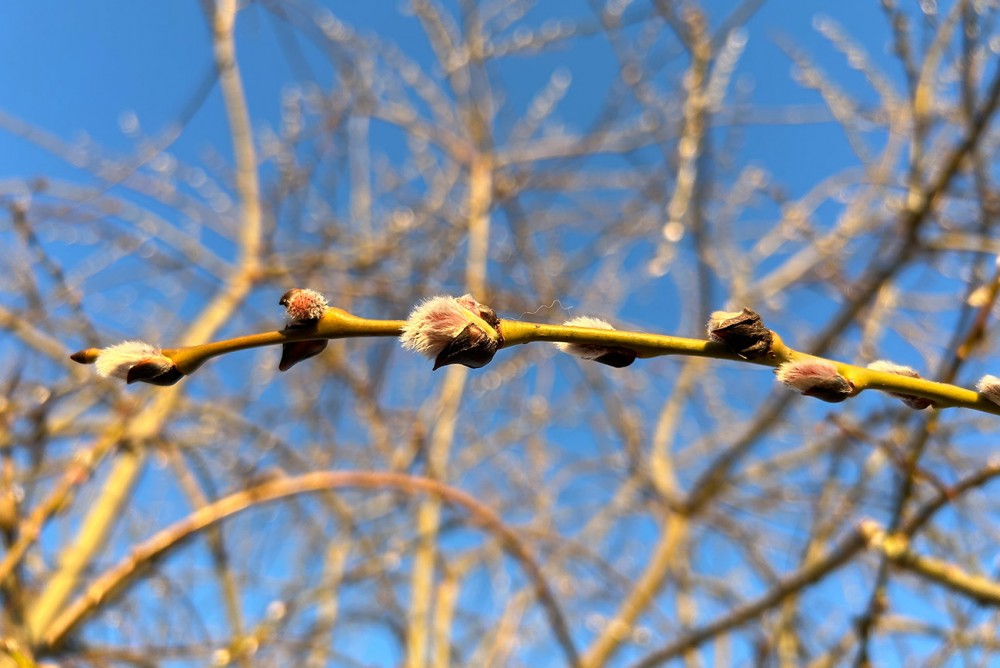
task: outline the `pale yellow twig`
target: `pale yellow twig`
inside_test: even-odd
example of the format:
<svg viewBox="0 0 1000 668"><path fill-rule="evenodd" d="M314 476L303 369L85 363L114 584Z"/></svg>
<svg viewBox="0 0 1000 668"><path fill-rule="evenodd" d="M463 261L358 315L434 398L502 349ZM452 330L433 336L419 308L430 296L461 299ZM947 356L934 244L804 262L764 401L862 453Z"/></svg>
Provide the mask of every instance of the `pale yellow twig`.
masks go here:
<svg viewBox="0 0 1000 668"><path fill-rule="evenodd" d="M852 397L865 390L876 390L931 399L937 409L956 407L1000 415L1000 407L976 391L951 384L871 369L807 354L789 347L775 333L770 353L749 361L731 352L720 342L650 333L533 323L515 320L500 320L500 329L504 338L504 348L535 342L563 342L618 347L633 350L640 359L671 355L711 358L774 367L790 361L817 360L833 364L839 374L849 380L854 388ZM322 318L311 328L266 332L181 348L163 349L163 354L171 358L183 373L190 374L211 358L232 352L302 340L397 336L402 333L403 320L373 320L358 317L336 308L330 308Z"/></svg>
<svg viewBox="0 0 1000 668"><path fill-rule="evenodd" d="M875 520L867 520L858 525L870 548L877 551L896 566L912 572L922 578L942 585L946 588L969 597L981 604L1000 606L1000 583L987 577L971 574L954 564L934 558L916 554L910 547L908 538L901 533L889 534Z"/></svg>

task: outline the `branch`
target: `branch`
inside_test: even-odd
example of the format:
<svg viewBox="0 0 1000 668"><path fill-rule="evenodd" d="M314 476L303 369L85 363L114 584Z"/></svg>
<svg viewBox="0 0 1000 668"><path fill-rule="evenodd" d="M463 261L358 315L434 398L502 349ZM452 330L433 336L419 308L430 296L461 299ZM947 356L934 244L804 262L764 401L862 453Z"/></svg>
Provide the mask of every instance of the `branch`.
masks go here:
<svg viewBox="0 0 1000 668"><path fill-rule="evenodd" d="M1000 583L985 577L971 574L948 562L930 557L921 556L910 550L908 537L900 533L888 534L875 520L867 520L860 523L859 529L867 541L870 548L878 552L895 565L973 599L983 605L1000 606Z"/></svg>
<svg viewBox="0 0 1000 668"><path fill-rule="evenodd" d="M680 638L671 644L649 654L633 666L633 668L652 668L694 649L710 639L753 620L778 605L787 598L816 582L852 559L867 544L859 527L845 537L839 546L823 558L804 567L794 574L783 580L766 594L755 601L737 608L725 616Z"/></svg>
<svg viewBox="0 0 1000 668"><path fill-rule="evenodd" d="M937 409L956 407L1000 415L1000 406L982 393L947 383L936 382L898 371L887 371L857 366L800 352L786 345L776 333L770 331L766 348L757 351L752 358L723 341L686 338L668 335L569 325L556 325L497 319L492 310L464 296L484 312L482 318L461 306L448 306L457 312L444 314L450 318L467 318L455 333L421 332L424 323L413 319L445 317L426 310L436 301L461 301L450 297L437 297L416 308L409 321L365 319L333 307L326 308L321 318L293 324L283 330L259 333L208 343L159 351L155 357L132 360L132 366L118 376L160 384L171 384L199 369L207 360L229 353L266 346L344 338L402 336L406 345L430 356L438 355L437 366L458 362L476 368L488 363L496 349L537 342L566 343L568 352L599 361L602 354L615 359L611 366L628 366L632 359L676 355L711 358L781 368L779 379L804 394L838 402L867 390L881 390L903 399L926 399L925 404ZM74 354L73 359L81 363L96 363L107 349L87 349ZM173 364L168 382L162 383L147 374L162 373L163 365ZM830 399L830 387L809 386L810 381L821 384L836 378L835 397ZM812 377L810 373L830 373L830 378ZM805 379L798 373L801 368L807 372ZM480 333L474 336L469 333L473 327ZM442 326L432 321L427 327ZM132 375L143 366L143 373ZM486 351L475 346L488 346ZM417 338L431 339L412 342Z"/></svg>
<svg viewBox="0 0 1000 668"><path fill-rule="evenodd" d="M585 654L581 665L587 668L598 668L606 665L623 640L632 629L636 620L644 611L660 590L666 577L673 572L684 542L689 531L688 517L678 514L671 514L664 520L659 539L649 562L636 582L605 629L595 640Z"/></svg>
<svg viewBox="0 0 1000 668"><path fill-rule="evenodd" d="M231 316L252 288L258 273L262 226L257 163L246 101L236 57L234 32L237 9L236 0L218 0L212 17L213 43L220 84L228 118L236 168L235 184L241 206L238 243L240 253L236 267L184 334L184 341L199 341L212 336ZM34 637L45 629L73 592L82 574L104 543L143 468L144 452L138 450L123 453L114 463L99 497L90 508L71 549L64 552L64 558L29 612L29 627ZM169 415L177 398L178 393L166 393L161 395L137 417L128 430L141 443L143 436L156 431Z"/></svg>
<svg viewBox="0 0 1000 668"><path fill-rule="evenodd" d="M64 507L76 489L89 479L96 467L120 441L122 433L120 426L114 425L91 448L83 450L75 458L73 463L57 483L47 498L35 508L28 517L19 523L16 533L17 539L9 548L0 564L0 585L4 584L31 546L35 543L47 521Z"/></svg>
<svg viewBox="0 0 1000 668"><path fill-rule="evenodd" d="M428 478L396 473L372 471L324 471L271 481L231 495L198 509L187 517L164 529L133 549L126 558L97 578L81 595L62 611L41 635L41 643L50 649L59 645L84 622L131 586L158 561L206 528L251 507L296 495L340 488L395 489L411 494L428 493L466 509L474 522L496 537L505 551L520 564L531 581L569 665L578 665L578 656L562 611L532 552L492 509L465 492Z"/></svg>

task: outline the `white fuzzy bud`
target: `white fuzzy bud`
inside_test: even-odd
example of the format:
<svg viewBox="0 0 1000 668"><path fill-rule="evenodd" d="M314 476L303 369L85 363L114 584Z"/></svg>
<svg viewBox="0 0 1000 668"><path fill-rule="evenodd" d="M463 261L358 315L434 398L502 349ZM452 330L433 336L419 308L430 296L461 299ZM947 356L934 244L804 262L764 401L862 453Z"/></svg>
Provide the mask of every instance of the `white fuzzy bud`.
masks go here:
<svg viewBox="0 0 1000 668"><path fill-rule="evenodd" d="M142 341L126 341L121 343L101 349L95 362L96 372L103 377L112 377L124 380L133 366L143 361L160 356L160 351L152 345Z"/></svg>
<svg viewBox="0 0 1000 668"><path fill-rule="evenodd" d="M868 364L867 368L874 371L889 373L914 378L920 378L920 374L913 368L895 363L887 360L877 360ZM933 405L933 401L923 397L894 392L887 392L892 396L901 400L908 406L916 410L921 410Z"/></svg>
<svg viewBox="0 0 1000 668"><path fill-rule="evenodd" d="M595 361L618 368L630 365L636 359L636 352L625 348L591 343L557 342L553 344L562 352L587 360ZM616 330L611 324L602 319L586 316L581 316L566 321L562 324L565 326L606 330Z"/></svg>
<svg viewBox="0 0 1000 668"><path fill-rule="evenodd" d="M1000 378L992 375L984 375L976 384L977 391L994 404L1000 405Z"/></svg>

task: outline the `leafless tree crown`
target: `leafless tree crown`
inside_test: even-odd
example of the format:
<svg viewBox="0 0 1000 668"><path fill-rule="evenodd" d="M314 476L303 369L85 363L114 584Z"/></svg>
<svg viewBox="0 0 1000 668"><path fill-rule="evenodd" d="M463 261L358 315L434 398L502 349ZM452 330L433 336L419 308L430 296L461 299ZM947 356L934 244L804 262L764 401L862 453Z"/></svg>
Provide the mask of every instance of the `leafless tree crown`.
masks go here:
<svg viewBox="0 0 1000 668"><path fill-rule="evenodd" d="M132 152L114 152L92 139L65 138L0 109L1 131L63 160L78 176L26 174L0 179L0 599L0 666L424 666L991 665L1000 657L996 441L1000 427L983 375L994 371L997 269L998 5L991 0L862 3L878 25L814 16L807 35L773 24L782 3L643 0L553 4L520 0L386 3L385 25L368 25L300 0L203 0L214 65L169 126L146 131L136 113L120 118ZM491 359L476 371L454 364L438 371L390 338L351 337L296 353L313 358L280 374L275 346L222 355L170 387L126 386L68 358L124 340L150 341L144 380L168 369L159 348L191 346L285 326L278 302L289 288L315 288L336 308L379 321L383 337L427 297L468 294ZM765 365L739 363L757 340L714 359L697 354L635 360L636 349L617 347L612 368L591 362L606 350L511 343L479 303L501 320L557 324L584 315L583 326L706 339L705 328L741 327L747 306L801 354L875 370L954 386L965 404L906 394L859 393L837 366L784 367L780 380L831 405L787 391ZM256 66L244 22L274 29L294 79L267 112L248 101ZM179 142L214 104L226 118L200 153L181 149ZM759 86L780 77L793 99L759 100Z"/></svg>

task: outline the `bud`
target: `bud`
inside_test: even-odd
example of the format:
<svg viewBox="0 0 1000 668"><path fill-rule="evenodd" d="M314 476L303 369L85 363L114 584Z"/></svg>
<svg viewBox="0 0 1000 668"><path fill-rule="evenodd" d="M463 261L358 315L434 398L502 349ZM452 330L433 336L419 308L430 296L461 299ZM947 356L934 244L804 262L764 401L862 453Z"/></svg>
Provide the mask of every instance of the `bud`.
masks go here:
<svg viewBox="0 0 1000 668"><path fill-rule="evenodd" d="M588 360L594 361L617 368L626 367L633 363L637 356L636 352L626 348L596 344L557 342L556 347L562 352ZM586 316L582 316L565 321L564 326L611 330L615 329L611 324L601 319Z"/></svg>
<svg viewBox="0 0 1000 668"><path fill-rule="evenodd" d="M290 342L282 344L282 352L278 367L279 371L286 371L299 362L306 360L319 354L328 346L328 340L324 339Z"/></svg>
<svg viewBox="0 0 1000 668"><path fill-rule="evenodd" d="M870 370L895 374L915 378L921 378L918 372L910 367L898 364L885 360L876 360L866 366ZM925 409L935 404L932 400L922 397L892 392L886 392L891 396L898 398L909 407L919 411Z"/></svg>
<svg viewBox="0 0 1000 668"><path fill-rule="evenodd" d="M472 368L479 368L488 364L503 343L499 319L493 309L478 302L469 294L459 297L439 296L426 300L413 309L404 326L400 339L403 346L435 360L434 370L446 365L457 363Z"/></svg>
<svg viewBox="0 0 1000 668"><path fill-rule="evenodd" d="M977 391L994 404L1000 405L1000 378L992 375L984 375L977 383L976 387Z"/></svg>
<svg viewBox="0 0 1000 668"><path fill-rule="evenodd" d="M327 299L320 293L311 289L293 288L285 293L279 301L280 305L284 306L290 323L306 323L320 319L328 308Z"/></svg>
<svg viewBox="0 0 1000 668"><path fill-rule="evenodd" d="M123 378L129 385L135 382L143 382L163 386L173 385L184 376L171 359L162 354L160 350L150 344L140 341L128 341L101 349L88 349L74 353L70 358L77 362L85 364L94 363L98 374L103 377Z"/></svg>
<svg viewBox="0 0 1000 668"><path fill-rule="evenodd" d="M161 357L148 359L137 364L130 369L126 377L126 383L144 382L160 386L171 386L185 376L168 357L162 356Z"/></svg>
<svg viewBox="0 0 1000 668"><path fill-rule="evenodd" d="M771 349L774 334L764 326L759 315L748 308L744 308L741 312L716 311L711 314L707 327L709 339L724 343L731 352L744 359L751 360L757 359L767 354Z"/></svg>
<svg viewBox="0 0 1000 668"><path fill-rule="evenodd" d="M90 348L78 351L70 355L70 359L80 364L94 364L101 352L99 348Z"/></svg>
<svg viewBox="0 0 1000 668"><path fill-rule="evenodd" d="M807 396L811 396L830 403L840 403L854 394L854 386L850 381L839 374L835 366L826 360L808 359L787 362L779 366L776 371L777 380Z"/></svg>
<svg viewBox="0 0 1000 668"><path fill-rule="evenodd" d="M322 294L314 290L302 288L293 288L285 293L278 302L285 307L288 323L285 330L307 329L314 326L327 310L328 302ZM286 371L296 364L319 354L328 346L328 340L324 339L290 342L282 344L282 352L278 367L279 371Z"/></svg>

